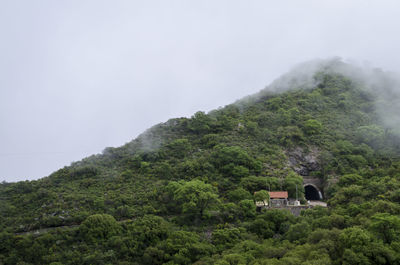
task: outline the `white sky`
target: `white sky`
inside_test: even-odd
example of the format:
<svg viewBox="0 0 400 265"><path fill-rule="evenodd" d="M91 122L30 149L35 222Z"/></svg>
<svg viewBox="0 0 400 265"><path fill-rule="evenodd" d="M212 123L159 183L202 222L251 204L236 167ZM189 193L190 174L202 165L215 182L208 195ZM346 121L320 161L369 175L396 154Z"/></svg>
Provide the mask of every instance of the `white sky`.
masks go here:
<svg viewBox="0 0 400 265"><path fill-rule="evenodd" d="M100 153L106 146L119 146L133 139L147 128L174 117L190 116L198 110L207 111L230 103L244 96L257 92L297 63L313 59L335 56L369 63L387 70L400 72L400 1L337 0L223 1L176 1L168 0L152 1L48 0L0 0L0 180L11 181L41 178L58 169L91 154Z"/></svg>

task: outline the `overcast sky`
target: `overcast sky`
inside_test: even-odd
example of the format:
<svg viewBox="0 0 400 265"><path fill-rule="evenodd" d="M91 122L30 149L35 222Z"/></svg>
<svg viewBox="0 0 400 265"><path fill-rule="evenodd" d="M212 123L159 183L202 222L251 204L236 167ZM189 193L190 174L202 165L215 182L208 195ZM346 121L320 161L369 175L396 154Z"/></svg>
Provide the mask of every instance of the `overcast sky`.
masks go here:
<svg viewBox="0 0 400 265"><path fill-rule="evenodd" d="M208 111L260 90L297 63L317 58L336 56L368 63L384 69L400 72L400 1L337 0L267 1L217 1L171 1L167 0L153 1L108 1L0 0L0 181L14 181L44 177L59 168L92 154L100 153L105 147L121 145L133 139L147 128L174 117L190 116L198 110Z"/></svg>

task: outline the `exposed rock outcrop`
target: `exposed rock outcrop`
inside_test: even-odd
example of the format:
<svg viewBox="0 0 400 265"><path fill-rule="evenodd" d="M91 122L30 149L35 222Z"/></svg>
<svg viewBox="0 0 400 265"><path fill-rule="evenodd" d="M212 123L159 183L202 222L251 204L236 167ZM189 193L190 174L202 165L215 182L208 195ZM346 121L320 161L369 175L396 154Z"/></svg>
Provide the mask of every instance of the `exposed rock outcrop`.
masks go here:
<svg viewBox="0 0 400 265"><path fill-rule="evenodd" d="M310 149L310 151L306 153L301 147L298 147L293 150L289 150L285 153L288 157L288 165L297 173L302 176L310 176L311 171L316 171L321 169L320 165L318 162L319 150L315 148Z"/></svg>

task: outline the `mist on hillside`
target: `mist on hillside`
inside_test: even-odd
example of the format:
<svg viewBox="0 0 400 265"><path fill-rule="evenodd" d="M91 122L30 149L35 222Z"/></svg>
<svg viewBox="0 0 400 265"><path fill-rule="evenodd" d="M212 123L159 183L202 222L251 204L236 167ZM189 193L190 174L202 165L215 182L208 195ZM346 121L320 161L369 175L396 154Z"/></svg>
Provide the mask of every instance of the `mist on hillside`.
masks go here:
<svg viewBox="0 0 400 265"><path fill-rule="evenodd" d="M239 100L238 103L242 103L249 100L256 100L261 97L270 94L275 94L298 89L314 89L321 83L316 76L317 73L339 74L346 77L356 84L356 86L369 94L375 102L375 108L383 127L390 130L399 135L400 135L400 75L396 73L385 71L379 68L376 68L368 64L360 64L352 61L348 62L338 57L324 59L316 59L301 63L295 66L288 72L275 80L268 86L258 93L249 97L243 101Z"/></svg>
<svg viewBox="0 0 400 265"><path fill-rule="evenodd" d="M352 61L346 61L339 57L333 57L331 58L311 60L295 65L291 70L277 78L273 82L257 93L238 100L234 103L240 109L259 100L268 95L275 95L290 91L302 89L307 90L311 90L317 88L322 81L317 77L318 73L333 74L339 74L344 76L350 80L358 88L365 92L374 103L374 110L378 115L381 127L372 128L374 131L368 133L383 134L385 130L400 137L400 79L399 75L393 72L387 72L381 69L366 64L362 64ZM157 149L161 146L163 139L157 133L157 129L166 126L171 126L171 119L170 121L156 125L139 135L135 141L129 143L130 152L134 154L137 150L146 151L153 151Z"/></svg>

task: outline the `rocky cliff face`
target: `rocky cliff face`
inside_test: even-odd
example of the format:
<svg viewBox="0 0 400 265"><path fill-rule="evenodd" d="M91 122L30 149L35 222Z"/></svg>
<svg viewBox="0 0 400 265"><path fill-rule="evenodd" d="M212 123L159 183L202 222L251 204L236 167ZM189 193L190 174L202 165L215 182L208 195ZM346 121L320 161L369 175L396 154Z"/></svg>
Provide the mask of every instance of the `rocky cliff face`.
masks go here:
<svg viewBox="0 0 400 265"><path fill-rule="evenodd" d="M285 153L288 157L288 166L292 168L295 172L304 177L309 177L311 172L316 171L321 169L320 165L318 161L318 157L320 152L317 148L311 148L307 153L302 147L298 147L293 150L289 150Z"/></svg>

